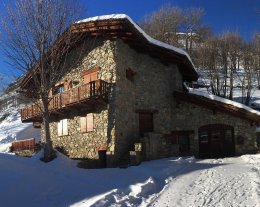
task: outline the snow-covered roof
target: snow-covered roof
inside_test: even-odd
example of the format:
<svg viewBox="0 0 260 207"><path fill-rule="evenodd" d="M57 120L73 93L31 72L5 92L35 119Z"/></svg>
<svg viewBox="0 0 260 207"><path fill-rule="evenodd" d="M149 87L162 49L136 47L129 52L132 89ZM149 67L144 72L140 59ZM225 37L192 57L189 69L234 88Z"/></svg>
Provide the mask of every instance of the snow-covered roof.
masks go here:
<svg viewBox="0 0 260 207"><path fill-rule="evenodd" d="M223 103L234 106L238 108L243 109L247 111L255 114L259 116L260 116L260 112L249 107L245 105L231 100L214 95L208 94L204 92L192 90L188 92L192 94L193 94L207 98L211 100L217 101Z"/></svg>
<svg viewBox="0 0 260 207"><path fill-rule="evenodd" d="M173 51L182 55L184 55L188 58L192 65L195 70L196 70L195 66L192 61L188 53L181 49L171 45L165 43L155 39L146 34L143 29L140 28L128 15L124 14L110 14L112 15L107 15L97 16L89 18L84 19L76 22L77 24L79 23L92 22L105 20L120 19L126 19L142 34L146 39L146 40L152 44L168 49Z"/></svg>

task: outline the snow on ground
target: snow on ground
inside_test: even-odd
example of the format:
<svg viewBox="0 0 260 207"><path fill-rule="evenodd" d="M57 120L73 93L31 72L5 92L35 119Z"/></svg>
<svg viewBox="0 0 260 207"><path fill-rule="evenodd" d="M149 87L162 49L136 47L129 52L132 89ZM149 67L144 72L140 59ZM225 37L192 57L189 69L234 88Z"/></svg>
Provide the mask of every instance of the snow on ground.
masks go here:
<svg viewBox="0 0 260 207"><path fill-rule="evenodd" d="M25 139L30 138L35 138L38 142L40 135L40 130L38 129L33 128L32 123L26 123L26 124L21 122L21 117L19 108L12 107L8 109L1 112L0 113L0 152L8 152L10 146L13 141Z"/></svg>
<svg viewBox="0 0 260 207"><path fill-rule="evenodd" d="M250 206L260 207L260 155L247 155L236 158L197 160L193 157L185 158L170 158L152 161L144 162L139 166L134 166L124 169L117 168L97 169L81 169L76 167L77 162L69 159L61 154L58 154L58 158L51 162L46 164L39 161L40 153L31 158L22 158L7 154L0 154L0 176L1 180L0 191L0 200L1 206L53 206L57 207L62 206L143 206L187 206L191 207L212 206Z"/></svg>
<svg viewBox="0 0 260 207"><path fill-rule="evenodd" d="M194 206L205 206L209 207L224 206L247 206L254 207L260 206L260 171L259 167L260 161L260 156L257 156L258 163L248 163L243 157L235 158L230 158L214 160L205 160L198 162L202 165L210 166L203 169L198 169L196 165L191 165L190 169L194 173L182 175L174 179L157 198L154 202L152 206ZM249 161L254 156L250 155L249 157Z"/></svg>

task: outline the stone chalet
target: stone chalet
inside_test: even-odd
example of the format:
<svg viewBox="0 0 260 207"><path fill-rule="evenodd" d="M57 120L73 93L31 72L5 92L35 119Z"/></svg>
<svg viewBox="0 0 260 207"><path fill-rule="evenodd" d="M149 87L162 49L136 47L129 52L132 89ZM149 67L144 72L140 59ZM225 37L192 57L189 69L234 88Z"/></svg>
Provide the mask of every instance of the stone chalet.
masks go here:
<svg viewBox="0 0 260 207"><path fill-rule="evenodd" d="M82 39L82 44L78 44L70 58L73 63L67 72L52 90L50 106L51 118L51 137L54 147L62 151L73 159L98 160L100 150L106 151L105 155L107 166L118 166L130 163L134 164L144 160L148 160L171 156L179 156L194 155L198 157L215 157L234 156L247 153L254 153L258 150L256 134L256 127L260 122L260 113L231 101L220 100L188 92L183 83L198 80L198 75L188 54L182 50L156 40L147 35L143 30L126 15L106 15L83 20L73 24L79 33L85 33L89 38ZM41 126L41 118L39 110L33 104L21 110L22 122L34 122L36 126ZM28 75L22 82L22 88L28 87ZM92 44L84 44L85 41L92 41Z"/></svg>

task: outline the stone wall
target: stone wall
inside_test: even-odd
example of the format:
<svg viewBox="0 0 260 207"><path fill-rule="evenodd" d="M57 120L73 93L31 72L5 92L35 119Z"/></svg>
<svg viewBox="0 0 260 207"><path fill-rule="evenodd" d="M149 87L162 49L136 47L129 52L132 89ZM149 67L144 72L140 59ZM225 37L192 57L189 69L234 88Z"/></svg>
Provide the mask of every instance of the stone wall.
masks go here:
<svg viewBox="0 0 260 207"><path fill-rule="evenodd" d="M71 158L97 158L98 154L97 151L97 147L102 146L107 146L115 136L115 128L113 116L115 115L110 111L114 111L113 107L114 97L110 94L113 94L113 89L116 78L115 73L116 65L114 56L115 52L115 42L107 40L96 39L95 41L91 41L87 40L74 50L68 58L67 71L63 76L60 82L67 80L72 80L73 82L79 84L72 86L83 85L83 79L80 73L94 67L100 67L101 69L98 75L98 78L106 81L111 84L110 91L109 102L111 104L103 104L88 108L79 105L78 108L72 109L63 116L53 116L50 125L51 133L51 137L54 147L55 147L65 152ZM88 113L94 113L94 131L83 133L80 130L80 117L85 115ZM59 120L64 118L68 118L68 135L64 136L58 136L57 131L57 125ZM42 141L44 141L42 135Z"/></svg>
<svg viewBox="0 0 260 207"><path fill-rule="evenodd" d="M133 150L134 144L136 142L140 142L139 129L139 116L137 112L139 110L150 110L155 111L154 116L154 133L167 134L172 130L172 122L174 121L173 110L173 90L182 90L182 78L176 65L164 65L160 60L143 53L139 53L131 48L120 40L117 40L116 65L116 76L117 78L115 90L116 97L115 102L115 118L116 138L115 159L122 160L127 159L127 155L129 154L129 150ZM131 68L135 73L133 81L126 79L126 69Z"/></svg>
<svg viewBox="0 0 260 207"><path fill-rule="evenodd" d="M235 151L236 155L248 153L254 153L256 150L256 127L252 125L249 121L223 113L214 111L189 103L185 102L181 102L181 103L174 107L175 113L174 117L176 121L172 125L174 130L194 130L194 135L191 140L191 150L194 155L198 155L199 149L199 142L198 129L203 126L210 124L225 124L234 127L235 145ZM239 135L244 138L244 142L241 146L238 142Z"/></svg>
<svg viewBox="0 0 260 207"><path fill-rule="evenodd" d="M164 65L159 59L155 59L146 54L136 52L121 40L109 41L96 40L96 42L90 45L86 42L76 49L68 59L67 69L68 73L64 75L60 81L71 80L75 82L83 83L81 72L97 66L101 67L99 78L111 83L111 89L109 95L109 104L98 107L91 111L80 108L72 111L63 118L68 118L68 124L69 136L57 136L57 124L61 117L54 118L50 124L51 130L51 135L54 147L60 148L72 158L97 158L97 152L96 147L101 146L107 146L107 151L110 166L114 166L123 163L128 162L129 151L134 148L134 143L140 142L139 129L139 119L137 110L152 110L157 112L154 115L154 132L160 134L166 134L170 132L172 128L172 120L173 98L172 94L174 90L182 90L182 78L176 65ZM80 133L79 117L84 114L84 111L94 113L95 127L94 132ZM126 79L126 69L131 68L136 74L133 81Z"/></svg>

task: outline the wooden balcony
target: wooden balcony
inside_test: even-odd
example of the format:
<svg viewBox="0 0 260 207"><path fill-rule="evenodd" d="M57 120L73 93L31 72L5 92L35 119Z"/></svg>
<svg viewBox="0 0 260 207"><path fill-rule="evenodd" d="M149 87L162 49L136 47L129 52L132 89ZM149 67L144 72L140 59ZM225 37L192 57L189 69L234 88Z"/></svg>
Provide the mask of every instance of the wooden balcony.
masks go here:
<svg viewBox="0 0 260 207"><path fill-rule="evenodd" d="M102 80L96 80L98 81L93 81L89 83L73 88L62 93L57 94L51 97L49 104L49 112L52 114L58 114L65 111L69 110L73 107L76 107L84 105L91 105L96 104L102 102L106 102L108 93L108 83ZM22 122L32 122L41 120L41 109L39 104L33 104L21 109L21 116Z"/></svg>

